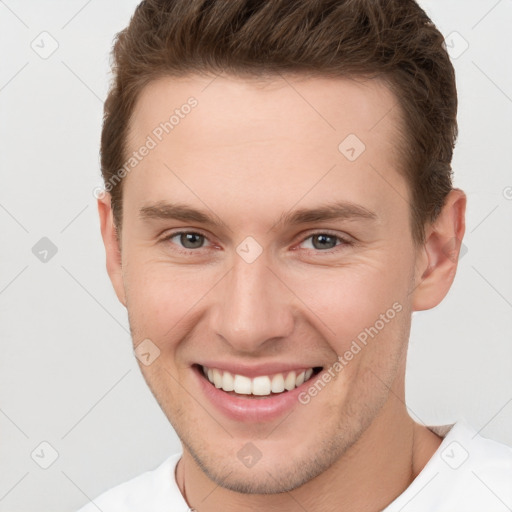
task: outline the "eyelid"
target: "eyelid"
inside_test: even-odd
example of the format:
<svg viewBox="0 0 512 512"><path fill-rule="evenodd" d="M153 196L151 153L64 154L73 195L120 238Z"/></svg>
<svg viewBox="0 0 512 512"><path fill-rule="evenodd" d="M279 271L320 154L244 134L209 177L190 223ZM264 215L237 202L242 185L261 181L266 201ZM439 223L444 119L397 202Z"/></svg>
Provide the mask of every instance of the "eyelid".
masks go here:
<svg viewBox="0 0 512 512"><path fill-rule="evenodd" d="M201 249L214 246L216 245L210 240L210 237L199 229L185 229L181 228L177 230L169 232L169 231L165 232L162 236L159 241L164 242L170 242L171 239L179 235L186 234L196 234L202 236L207 241L209 245L201 247L197 249L190 249L182 247L177 244L173 244L182 252L197 252Z"/></svg>
<svg viewBox="0 0 512 512"><path fill-rule="evenodd" d="M314 236L319 235L327 235L337 239L337 240L342 243L338 243L334 248L322 250L316 249L311 249L316 252L321 253L329 253L337 250L338 247L351 246L355 244L355 240L347 234L342 235L338 233L332 231L328 229L323 230L318 230L310 232L306 235L302 235L301 239L296 245L298 246ZM310 249L303 249L306 250L312 250Z"/></svg>
<svg viewBox="0 0 512 512"><path fill-rule="evenodd" d="M340 242L332 248L323 250L315 249L303 249L306 250L312 250L318 253L330 253L337 250L338 247L351 246L355 244L355 240L348 235L344 234L342 235L333 231L328 229L316 230L302 235L298 243L294 245L293 250L300 249L300 245L309 239L316 235L327 235L335 238ZM201 230L196 228L188 229L179 228L175 231L168 232L162 236L161 241L164 242L168 241L176 236L184 234L197 234L204 237L209 245L194 249L188 249L175 244L179 251L188 253L197 252L201 249L217 246L210 239L210 237Z"/></svg>

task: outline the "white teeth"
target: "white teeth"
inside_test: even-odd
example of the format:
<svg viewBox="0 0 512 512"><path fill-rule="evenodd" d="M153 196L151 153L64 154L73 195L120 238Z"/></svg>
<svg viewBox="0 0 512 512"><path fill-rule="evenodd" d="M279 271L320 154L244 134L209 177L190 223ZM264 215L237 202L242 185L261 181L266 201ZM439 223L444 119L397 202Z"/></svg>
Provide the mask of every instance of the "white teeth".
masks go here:
<svg viewBox="0 0 512 512"><path fill-rule="evenodd" d="M274 393L278 393L283 392L285 388L284 383L284 379L283 374L277 374L272 378L271 387L271 391Z"/></svg>
<svg viewBox="0 0 512 512"><path fill-rule="evenodd" d="M295 389L296 377L295 371L291 371L286 377L284 383L285 389L289 391Z"/></svg>
<svg viewBox="0 0 512 512"><path fill-rule="evenodd" d="M222 389L225 391L234 391L234 379L233 375L229 372L225 371L223 375L222 385Z"/></svg>
<svg viewBox="0 0 512 512"><path fill-rule="evenodd" d="M299 372L291 371L285 374L281 373L270 376L259 376L252 379L248 377L213 368L208 368L203 366L202 371L207 378L214 386L227 392L233 391L238 394L262 396L268 396L272 393L281 393L285 391L290 391L301 385L306 381L310 379L313 374L313 367Z"/></svg>
<svg viewBox="0 0 512 512"><path fill-rule="evenodd" d="M223 381L223 377L221 372L217 369L213 369L213 378L215 387L220 388L222 387Z"/></svg>
<svg viewBox="0 0 512 512"><path fill-rule="evenodd" d="M239 394L251 394L252 390L251 379L247 377L239 375L235 375L234 380L234 391Z"/></svg>
<svg viewBox="0 0 512 512"><path fill-rule="evenodd" d="M252 380L252 394L260 396L270 395L271 391L271 382L269 376L258 376Z"/></svg>

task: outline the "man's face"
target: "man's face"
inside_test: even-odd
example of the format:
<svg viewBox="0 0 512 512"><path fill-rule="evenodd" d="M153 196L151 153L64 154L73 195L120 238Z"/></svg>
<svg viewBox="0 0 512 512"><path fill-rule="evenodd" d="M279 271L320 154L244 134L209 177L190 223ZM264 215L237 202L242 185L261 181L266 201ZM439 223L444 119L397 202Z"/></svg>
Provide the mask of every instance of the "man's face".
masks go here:
<svg viewBox="0 0 512 512"><path fill-rule="evenodd" d="M191 76L181 80L161 79L143 89L132 119L127 153L138 150L150 137L157 143L125 179L123 187L123 222L121 231L122 283L116 290L128 309L134 345L144 342L160 350L159 358L140 368L150 388L181 439L185 449L217 484L244 492L278 492L297 487L329 468L369 429L376 429L397 412L391 395L401 395L416 273L416 252L411 235L408 185L398 172L398 114L393 95L378 81L281 78L265 83L228 77L202 78ZM182 116L169 133L154 130L193 96L198 105L180 110ZM235 384L237 393L216 388L203 373L205 367L227 390ZM300 385L304 370L310 380ZM246 395L251 389L262 396ZM280 391L285 383L291 390Z"/></svg>

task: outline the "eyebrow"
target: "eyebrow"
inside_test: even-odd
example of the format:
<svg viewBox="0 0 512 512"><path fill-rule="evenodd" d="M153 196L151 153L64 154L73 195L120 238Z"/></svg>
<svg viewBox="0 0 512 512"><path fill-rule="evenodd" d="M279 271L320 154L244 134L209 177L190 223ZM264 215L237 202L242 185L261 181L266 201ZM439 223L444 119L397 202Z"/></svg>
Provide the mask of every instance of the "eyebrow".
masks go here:
<svg viewBox="0 0 512 512"><path fill-rule="evenodd" d="M377 220L378 217L376 213L360 205L344 201L337 201L339 202L330 203L314 208L304 208L291 211L282 215L274 226L279 226L288 224L293 225L332 220Z"/></svg>
<svg viewBox="0 0 512 512"><path fill-rule="evenodd" d="M276 223L272 226L272 230L285 225L297 225L330 220L358 220L375 221L378 217L376 213L360 205L345 201L339 201L317 207L296 209L282 214ZM213 216L207 212L193 208L187 205L178 203L158 202L154 204L145 206L140 209L139 215L144 220L156 219L157 220L176 220L186 222L197 222L205 225L216 226L223 223L216 220L217 215Z"/></svg>
<svg viewBox="0 0 512 512"><path fill-rule="evenodd" d="M218 223L207 213L188 206L183 204L162 202L158 202L154 204L145 206L140 209L139 216L144 220L156 219L167 220L175 220L187 222L188 221L211 225L217 225Z"/></svg>

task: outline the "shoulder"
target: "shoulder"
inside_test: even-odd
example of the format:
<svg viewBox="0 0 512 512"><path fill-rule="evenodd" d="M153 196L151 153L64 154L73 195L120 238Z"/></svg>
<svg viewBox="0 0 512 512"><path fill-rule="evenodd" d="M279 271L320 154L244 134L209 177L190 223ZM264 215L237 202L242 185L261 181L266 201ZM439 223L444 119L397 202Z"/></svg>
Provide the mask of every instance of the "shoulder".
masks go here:
<svg viewBox="0 0 512 512"><path fill-rule="evenodd" d="M78 512L97 512L99 508L103 512L127 512L144 510L148 512L156 512L162 510L168 510L170 505L180 505L181 495L175 481L174 472L177 463L181 456L181 452L170 456L156 468L141 474L108 490L81 508Z"/></svg>
<svg viewBox="0 0 512 512"><path fill-rule="evenodd" d="M444 439L436 455L453 471L465 468L461 473L473 473L477 471L485 472L492 471L494 477L507 476L509 485L512 469L512 447L485 437L468 424L466 420L461 420L454 425Z"/></svg>
<svg viewBox="0 0 512 512"><path fill-rule="evenodd" d="M440 512L504 512L512 510L512 447L484 437L463 419L454 424L428 428L445 439L421 472L404 493L385 509L385 512L425 512L433 510Z"/></svg>
<svg viewBox="0 0 512 512"><path fill-rule="evenodd" d="M454 453L461 452L461 465L455 464L455 468L447 464L454 473L463 468L461 481L482 491L492 499L501 500L507 503L508 507L512 507L512 447L484 437L465 422L460 425L459 439L455 434L453 440L446 446L442 455L444 461Z"/></svg>

